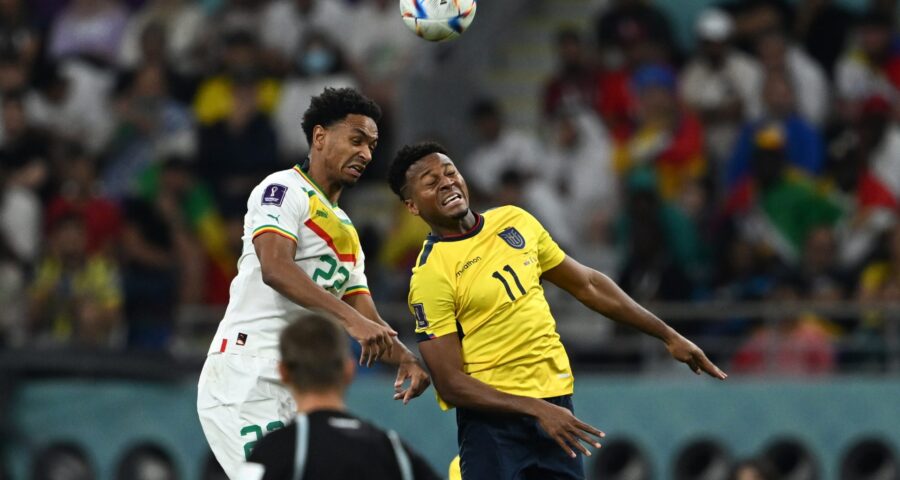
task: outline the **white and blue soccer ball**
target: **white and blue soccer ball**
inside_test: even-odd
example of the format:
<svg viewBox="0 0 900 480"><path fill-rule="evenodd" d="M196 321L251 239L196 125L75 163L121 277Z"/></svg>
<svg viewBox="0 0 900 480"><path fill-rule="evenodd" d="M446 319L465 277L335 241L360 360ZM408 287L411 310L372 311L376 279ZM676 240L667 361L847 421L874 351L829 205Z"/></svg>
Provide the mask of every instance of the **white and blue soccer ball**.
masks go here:
<svg viewBox="0 0 900 480"><path fill-rule="evenodd" d="M403 19L406 25L420 37L426 40L436 42L454 39L463 33L473 21L476 11L476 0L400 0L399 4Z"/></svg>

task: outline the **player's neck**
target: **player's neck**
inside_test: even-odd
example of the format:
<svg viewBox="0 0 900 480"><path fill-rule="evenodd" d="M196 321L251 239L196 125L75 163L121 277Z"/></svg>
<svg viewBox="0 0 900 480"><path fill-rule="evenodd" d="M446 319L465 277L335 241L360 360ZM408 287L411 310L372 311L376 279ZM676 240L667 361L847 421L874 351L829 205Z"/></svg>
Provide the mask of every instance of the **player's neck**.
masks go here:
<svg viewBox="0 0 900 480"><path fill-rule="evenodd" d="M469 209L465 216L458 219L448 219L444 222L431 224L432 234L438 237L456 236L465 234L471 231L476 225L478 218L476 214L470 209Z"/></svg>
<svg viewBox="0 0 900 480"><path fill-rule="evenodd" d="M293 396L299 413L309 413L321 410L329 410L344 411L346 408L343 397L343 392L339 391L332 392L300 393L294 392Z"/></svg>
<svg viewBox="0 0 900 480"><path fill-rule="evenodd" d="M310 161L307 173L308 176L329 200L333 204L337 203L343 189L343 185L338 181L331 181L326 174L324 168L323 161Z"/></svg>

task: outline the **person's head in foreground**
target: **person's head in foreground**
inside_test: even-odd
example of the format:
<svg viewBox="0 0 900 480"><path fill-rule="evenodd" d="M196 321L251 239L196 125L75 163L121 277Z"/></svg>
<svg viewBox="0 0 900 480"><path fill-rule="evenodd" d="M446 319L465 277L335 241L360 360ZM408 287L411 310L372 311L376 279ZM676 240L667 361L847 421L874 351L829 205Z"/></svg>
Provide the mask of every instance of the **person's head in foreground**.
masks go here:
<svg viewBox="0 0 900 480"><path fill-rule="evenodd" d="M391 164L389 175L389 181L391 188L403 201L411 214L420 217L431 226L436 235L458 232L460 225L476 220L469 207L469 192L465 181L443 146L434 142L423 142L402 147Z"/></svg>
<svg viewBox="0 0 900 480"><path fill-rule="evenodd" d="M354 362L350 355L346 334L338 324L325 315L317 313L306 313L299 317L282 331L279 344L281 359L279 370L283 382L292 391L300 411L307 411L316 407L321 403L318 399L324 399L331 402L330 407L343 407L343 394L351 382L354 375Z"/></svg>
<svg viewBox="0 0 900 480"><path fill-rule="evenodd" d="M779 478L770 464L762 460L754 459L739 461L731 471L730 480L773 480Z"/></svg>

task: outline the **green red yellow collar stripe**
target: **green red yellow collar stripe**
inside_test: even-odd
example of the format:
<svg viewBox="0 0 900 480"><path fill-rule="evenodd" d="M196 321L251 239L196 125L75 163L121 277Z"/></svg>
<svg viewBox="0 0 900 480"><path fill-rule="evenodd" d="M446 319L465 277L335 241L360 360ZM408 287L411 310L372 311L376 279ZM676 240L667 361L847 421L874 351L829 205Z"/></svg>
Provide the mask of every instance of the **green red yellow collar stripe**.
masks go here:
<svg viewBox="0 0 900 480"><path fill-rule="evenodd" d="M289 239L298 244L298 237L294 234L284 229L274 225L264 225L257 228L253 231L252 238L254 239L258 236L264 233L274 233Z"/></svg>
<svg viewBox="0 0 900 480"><path fill-rule="evenodd" d="M303 177L328 203L330 205L336 207L338 203L334 202L331 202L328 196L324 192L322 188L297 165L295 165L292 169Z"/></svg>
<svg viewBox="0 0 900 480"><path fill-rule="evenodd" d="M356 286L352 286L346 289L344 294L342 298L348 298L346 297L362 294L366 294L371 295L371 294L367 286L363 285L358 285Z"/></svg>

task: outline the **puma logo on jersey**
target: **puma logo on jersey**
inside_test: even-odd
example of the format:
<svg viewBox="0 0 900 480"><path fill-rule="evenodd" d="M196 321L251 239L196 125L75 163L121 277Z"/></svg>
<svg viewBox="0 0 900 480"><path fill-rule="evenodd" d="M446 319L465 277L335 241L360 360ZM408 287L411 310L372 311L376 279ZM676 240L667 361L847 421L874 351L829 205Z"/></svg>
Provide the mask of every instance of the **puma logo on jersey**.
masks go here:
<svg viewBox="0 0 900 480"><path fill-rule="evenodd" d="M327 219L328 218L328 214L325 210L319 209L315 212L315 216Z"/></svg>
<svg viewBox="0 0 900 480"><path fill-rule="evenodd" d="M280 215L276 216L277 215L267 214L267 216L273 219L276 223L280 223L279 222Z"/></svg>

